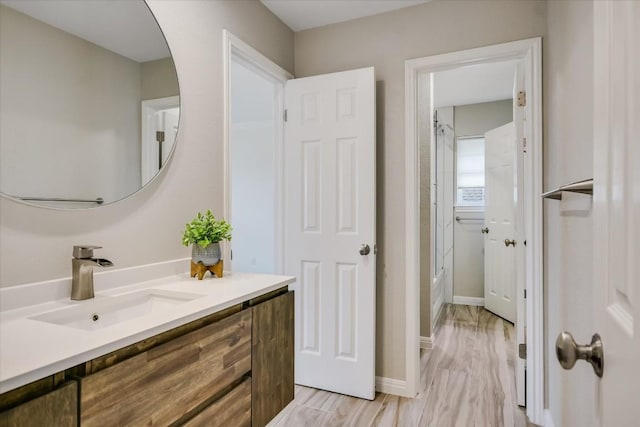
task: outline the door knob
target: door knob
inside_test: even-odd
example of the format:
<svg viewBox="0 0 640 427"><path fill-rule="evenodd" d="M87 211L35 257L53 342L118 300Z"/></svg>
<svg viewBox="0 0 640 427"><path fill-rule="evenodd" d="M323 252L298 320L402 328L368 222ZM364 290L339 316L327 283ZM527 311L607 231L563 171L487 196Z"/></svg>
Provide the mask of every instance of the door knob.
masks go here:
<svg viewBox="0 0 640 427"><path fill-rule="evenodd" d="M559 335L556 341L556 353L559 363L563 368L568 370L572 368L579 359L585 360L591 364L597 377L602 377L603 373L604 364L603 345L599 334L594 334L590 345L577 345L573 337L569 332L563 331Z"/></svg>
<svg viewBox="0 0 640 427"><path fill-rule="evenodd" d="M362 244L360 247L359 251L360 255L362 255L364 256L369 254L370 252L370 248L368 244Z"/></svg>
<svg viewBox="0 0 640 427"><path fill-rule="evenodd" d="M484 234L488 234L489 232L489 228L487 227L485 227L481 229L481 232Z"/></svg>
<svg viewBox="0 0 640 427"><path fill-rule="evenodd" d="M505 239L504 242L506 247L507 246L512 245L514 248L516 244L516 241L514 240Z"/></svg>

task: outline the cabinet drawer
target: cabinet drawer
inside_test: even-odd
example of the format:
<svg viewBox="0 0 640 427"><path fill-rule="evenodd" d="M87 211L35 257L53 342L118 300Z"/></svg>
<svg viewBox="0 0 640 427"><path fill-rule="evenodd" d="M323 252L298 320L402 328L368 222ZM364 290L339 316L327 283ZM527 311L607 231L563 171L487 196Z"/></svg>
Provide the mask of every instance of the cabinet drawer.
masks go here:
<svg viewBox="0 0 640 427"><path fill-rule="evenodd" d="M251 368L251 310L245 310L144 352L113 366L81 379L80 406L81 425L85 426L126 425L168 425L177 421L200 405L244 376Z"/></svg>
<svg viewBox="0 0 640 427"><path fill-rule="evenodd" d="M212 404L184 425L186 427L225 427L229 426L240 427L251 427L251 378L248 378L233 389L227 394L217 401Z"/></svg>
<svg viewBox="0 0 640 427"><path fill-rule="evenodd" d="M77 427L77 382L70 382L63 385L57 389L37 398L33 399L7 411L0 413L0 425L4 427L41 426Z"/></svg>

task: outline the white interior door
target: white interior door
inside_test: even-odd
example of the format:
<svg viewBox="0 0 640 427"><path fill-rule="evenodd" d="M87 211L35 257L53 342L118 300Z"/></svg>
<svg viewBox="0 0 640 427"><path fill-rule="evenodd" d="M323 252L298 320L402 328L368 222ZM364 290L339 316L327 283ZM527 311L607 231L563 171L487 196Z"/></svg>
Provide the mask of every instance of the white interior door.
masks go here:
<svg viewBox="0 0 640 427"><path fill-rule="evenodd" d="M295 381L299 384L369 399L374 399L375 381L375 234L376 183L375 174L375 81L373 67L356 70L292 80L287 83L286 94L287 121L285 131L285 273L297 276L295 287L296 341ZM360 253L361 245L368 245L370 251L365 255Z"/></svg>
<svg viewBox="0 0 640 427"><path fill-rule="evenodd" d="M598 387L600 426L636 426L640 421L640 292L640 168L640 143L638 139L640 132L640 53L640 1L603 1L594 3L595 33L594 82L595 86L594 159L594 229L595 260L594 271L596 331L601 335L604 353L604 373Z"/></svg>
<svg viewBox="0 0 640 427"><path fill-rule="evenodd" d="M515 209L516 205L515 150L515 126L512 122L485 133L485 226L490 230L485 235L485 308L511 322L515 324L517 311L515 293L516 289L516 254L515 245L523 243L515 241ZM507 246L507 242L513 242Z"/></svg>

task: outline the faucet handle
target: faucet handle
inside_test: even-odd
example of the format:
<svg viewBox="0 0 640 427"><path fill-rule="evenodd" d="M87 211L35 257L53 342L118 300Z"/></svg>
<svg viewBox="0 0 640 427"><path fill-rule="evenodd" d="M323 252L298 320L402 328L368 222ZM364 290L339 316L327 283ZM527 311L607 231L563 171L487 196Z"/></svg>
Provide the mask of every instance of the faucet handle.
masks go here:
<svg viewBox="0 0 640 427"><path fill-rule="evenodd" d="M102 248L101 246L89 245L73 245L73 257L78 259L93 258L93 250Z"/></svg>

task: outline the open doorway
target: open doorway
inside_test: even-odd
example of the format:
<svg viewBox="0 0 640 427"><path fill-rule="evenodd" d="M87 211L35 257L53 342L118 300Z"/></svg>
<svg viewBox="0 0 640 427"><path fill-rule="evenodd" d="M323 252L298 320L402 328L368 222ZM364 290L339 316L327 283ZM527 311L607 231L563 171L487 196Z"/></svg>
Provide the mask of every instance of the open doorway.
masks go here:
<svg viewBox="0 0 640 427"><path fill-rule="evenodd" d="M527 414L531 420L539 420L542 412L542 267L541 204L539 198L541 187L541 120L540 39L532 39L406 61L407 161L407 390L416 390L420 351L412 346L419 342L424 349L434 345L434 329L444 303L485 304L486 294L506 295L504 290L484 289L486 267L483 252L491 238L495 247L513 248L512 261L499 263L514 268L502 282L509 284L508 298L515 308L516 316L501 314L517 324L512 351L517 354L516 345L522 344L522 355L527 358L527 372L524 359L517 358L518 388L518 404L524 404L526 375ZM443 101L438 99L438 77L453 77L455 89L470 83L462 93L469 96L479 87L489 85L470 78L455 78L457 73L465 73L474 69L487 71L504 65L507 77L503 79L508 94L468 101ZM496 165L484 162L497 156L486 156L485 145L494 145L495 131L499 140L506 138L510 143L499 142L497 146L511 146L501 154L510 153L511 167L498 160L501 176L496 181L501 184L511 172L509 195L502 197L511 201L513 219L488 217L486 203L490 196L486 169ZM508 223L516 227L509 238L496 238L498 228ZM477 119L492 110L493 120L487 117L464 131L465 116ZM456 238L474 237L473 241L460 243L456 254ZM475 254L472 265L465 265L464 256ZM493 232L490 238L484 231L493 219ZM457 275L460 280L456 284L456 265L463 268ZM463 258L455 263L456 255Z"/></svg>
<svg viewBox="0 0 640 427"><path fill-rule="evenodd" d="M224 216L233 226L233 240L225 248L224 259L231 260L228 269L245 272L279 274L283 272L284 241L283 224L283 180L282 176L284 125L284 85L292 76L255 50L225 30L224 34L225 52L224 62L225 66L225 203Z"/></svg>

